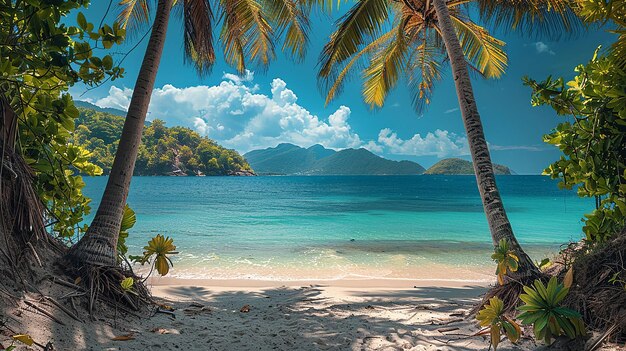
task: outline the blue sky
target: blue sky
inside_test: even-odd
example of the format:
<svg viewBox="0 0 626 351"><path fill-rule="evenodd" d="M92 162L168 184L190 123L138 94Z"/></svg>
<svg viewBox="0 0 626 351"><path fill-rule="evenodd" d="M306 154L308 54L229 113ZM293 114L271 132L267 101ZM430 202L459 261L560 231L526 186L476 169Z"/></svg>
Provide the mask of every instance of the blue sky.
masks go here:
<svg viewBox="0 0 626 351"><path fill-rule="evenodd" d="M244 153L252 149L270 147L282 142L291 142L305 147L318 143L331 148L365 147L382 156L392 159L410 159L428 167L441 158L459 157L468 159L465 135L452 79L448 68L443 79L436 87L430 106L423 115L417 115L411 105L409 90L401 82L387 100L384 108L373 111L361 101L361 80L356 76L348 83L340 96L325 108L323 94L318 88L316 75L318 55L332 30L334 20L349 7L345 5L331 17L317 14L313 19L307 57L301 62L295 62L277 51L277 59L266 69L253 69L244 77L236 77L234 69L225 64L220 52L211 74L200 78L192 67L183 63L182 24L176 17L170 23L164 54L157 78L148 119L161 118L169 125L183 125L197 130L224 145ZM526 75L539 80L551 75L572 78L575 65L587 62L598 45L607 46L614 38L603 30L594 29L573 38L551 41L545 38L522 36L512 33L493 32L505 42L509 60L509 67L504 77L498 80L473 79L474 89L494 162L506 164L519 174L537 174L560 155L557 149L542 143L542 135L550 131L564 117L558 117L548 108L533 108L530 104L530 89L522 85L521 78ZM126 71L125 77L88 91L82 86L74 86L70 91L76 99L90 101L104 107L127 108L147 42L146 38L122 63ZM109 1L93 1L91 7L83 11L91 22L98 23L106 11ZM114 52L128 52L139 40L142 34L129 39L123 46L114 48ZM114 5L105 21L112 23L117 12Z"/></svg>

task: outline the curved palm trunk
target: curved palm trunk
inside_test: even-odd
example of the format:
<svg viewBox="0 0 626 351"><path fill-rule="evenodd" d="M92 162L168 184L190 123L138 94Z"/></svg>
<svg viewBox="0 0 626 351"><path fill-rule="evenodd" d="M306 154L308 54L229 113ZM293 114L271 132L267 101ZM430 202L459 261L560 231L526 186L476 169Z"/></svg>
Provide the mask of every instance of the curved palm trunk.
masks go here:
<svg viewBox="0 0 626 351"><path fill-rule="evenodd" d="M69 256L80 264L85 264L104 266L115 266L117 257L117 244L122 217L128 194L146 117L165 41L169 17L174 0L159 0L150 38L134 89L119 144L104 193L96 214L86 234L70 251Z"/></svg>
<svg viewBox="0 0 626 351"><path fill-rule="evenodd" d="M513 278L525 276L538 273L538 270L527 254L523 251L514 234L506 213L497 187L492 164L480 117L475 100L465 58L448 11L445 0L433 0L433 2L452 69L461 112L468 140L478 187L494 245L497 245L500 239L505 238L510 244L511 248L517 252L519 259L519 270L512 275Z"/></svg>

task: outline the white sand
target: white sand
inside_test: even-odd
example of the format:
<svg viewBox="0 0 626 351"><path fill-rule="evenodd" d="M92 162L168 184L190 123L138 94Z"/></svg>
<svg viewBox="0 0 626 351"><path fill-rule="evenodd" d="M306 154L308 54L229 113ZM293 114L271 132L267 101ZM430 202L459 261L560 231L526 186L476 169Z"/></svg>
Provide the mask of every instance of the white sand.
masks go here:
<svg viewBox="0 0 626 351"><path fill-rule="evenodd" d="M241 280L220 281L214 280L182 281L162 280L153 281L152 291L159 301L175 308L173 315L158 313L139 319L98 321L91 323L73 321L58 310L54 314L67 324L63 327L22 304L14 310L8 324L32 335L37 342L44 344L51 340L59 350L308 350L488 350L488 339L483 336L472 336L480 330L473 318L464 318L464 313L477 303L479 295L485 291L485 286L456 281L421 281L417 283L406 280L344 280L328 282L280 282ZM532 350L538 346L526 335L517 346L503 340L498 350ZM132 336L131 340L115 341L120 336ZM5 334L0 336L0 344L7 345ZM247 305L247 312L241 311Z"/></svg>

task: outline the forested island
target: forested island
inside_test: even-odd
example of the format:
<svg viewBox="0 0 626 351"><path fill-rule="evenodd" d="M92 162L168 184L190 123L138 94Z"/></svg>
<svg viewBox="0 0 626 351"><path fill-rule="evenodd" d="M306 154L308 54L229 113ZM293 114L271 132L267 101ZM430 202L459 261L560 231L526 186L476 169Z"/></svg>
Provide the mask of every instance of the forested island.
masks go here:
<svg viewBox="0 0 626 351"><path fill-rule="evenodd" d="M224 148L211 139L201 136L196 132L188 128L176 126L172 127L165 126L165 122L157 119L150 123L146 123L133 175L143 176L148 175L200 176L207 175L211 176L230 175L255 175L248 163L237 151ZM74 141L91 152L90 161L102 168L104 174L109 174L112 165L124 122L124 117L106 112L98 111L92 108L79 107L79 116L76 120L76 129L74 133Z"/></svg>
<svg viewBox="0 0 626 351"><path fill-rule="evenodd" d="M424 174L435 175L473 175L474 171L472 162L457 158L447 158L449 159L444 159L436 163L424 172ZM515 174L506 166L498 164L493 164L493 170L496 175L510 175Z"/></svg>

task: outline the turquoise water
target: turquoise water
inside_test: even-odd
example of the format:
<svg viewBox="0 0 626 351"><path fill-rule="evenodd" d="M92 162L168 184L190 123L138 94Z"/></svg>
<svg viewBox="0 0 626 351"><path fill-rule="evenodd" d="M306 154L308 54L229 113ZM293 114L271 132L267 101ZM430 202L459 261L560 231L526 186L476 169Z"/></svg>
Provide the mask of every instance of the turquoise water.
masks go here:
<svg viewBox="0 0 626 351"><path fill-rule="evenodd" d="M371 277L420 279L449 277L440 268L454 267L454 278L482 277L493 268L490 262L491 240L473 176L324 176L294 177L138 177L133 178L128 204L137 212L138 221L128 240L131 254L138 254L149 238L159 233L173 237L180 253L174 260L173 276L191 278L324 279ZM534 259L539 260L557 250L560 244L581 238L581 216L592 209L593 200L579 198L572 192L558 190L555 182L540 176L506 176L497 178L504 202L517 237ZM87 178L85 193L93 199L94 212L106 182L106 177Z"/></svg>

